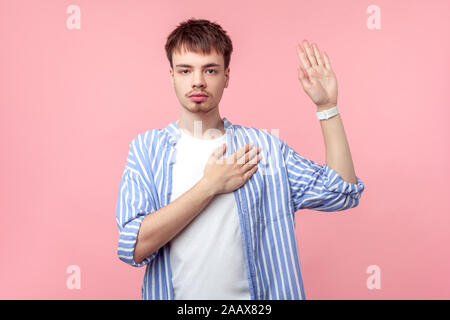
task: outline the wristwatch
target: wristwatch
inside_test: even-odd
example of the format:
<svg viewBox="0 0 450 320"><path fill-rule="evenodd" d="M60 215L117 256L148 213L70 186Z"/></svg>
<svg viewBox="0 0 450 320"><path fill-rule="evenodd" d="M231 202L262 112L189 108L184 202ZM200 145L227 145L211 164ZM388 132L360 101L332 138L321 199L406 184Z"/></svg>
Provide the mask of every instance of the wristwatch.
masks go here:
<svg viewBox="0 0 450 320"><path fill-rule="evenodd" d="M320 112L316 112L316 117L317 115L318 120L325 120L330 118L338 114L339 112L336 105L333 107Z"/></svg>

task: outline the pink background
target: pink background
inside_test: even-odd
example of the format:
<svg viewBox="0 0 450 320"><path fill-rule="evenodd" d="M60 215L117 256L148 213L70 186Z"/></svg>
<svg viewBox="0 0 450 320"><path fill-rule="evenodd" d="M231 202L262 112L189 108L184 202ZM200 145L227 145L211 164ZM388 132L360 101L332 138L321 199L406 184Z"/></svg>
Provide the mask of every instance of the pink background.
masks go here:
<svg viewBox="0 0 450 320"><path fill-rule="evenodd" d="M144 268L134 268L120 261L116 254L118 231L115 220L115 208L129 143L137 134L152 128L160 128L179 118L179 105L169 77L169 66L164 49L167 34L182 21L192 17L219 22L232 38L234 49L231 60L230 84L220 104L220 112L234 123L268 129L279 129L279 136L302 155L321 164L325 162L325 151L320 124L315 117L315 108L298 81L296 44L306 38L327 52L337 76L339 89L338 105L350 145L356 173L367 185L359 206L346 212L299 211L296 215L297 235L306 299L450 299L450 198L448 194L449 162L449 59L450 1L213 1L32 1L2 0L0 10L1 182L0 299L140 299ZM81 267L81 290L68 290L66 268L72 264ZM81 30L68 30L66 8L73 4L81 7ZM369 30L365 22L371 14L365 11L373 4L381 8L381 30ZM369 290L366 285L369 265L378 265L381 271L381 289Z"/></svg>

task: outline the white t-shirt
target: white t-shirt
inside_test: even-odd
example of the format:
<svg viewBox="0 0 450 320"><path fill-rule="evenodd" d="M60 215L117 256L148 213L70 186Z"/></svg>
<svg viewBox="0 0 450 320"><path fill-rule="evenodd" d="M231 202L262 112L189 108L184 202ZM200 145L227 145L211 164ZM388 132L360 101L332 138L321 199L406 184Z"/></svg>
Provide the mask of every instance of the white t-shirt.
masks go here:
<svg viewBox="0 0 450 320"><path fill-rule="evenodd" d="M175 299L200 300L227 300L234 299L241 300L250 299L250 294L244 256L239 217L233 192L216 195L202 211L182 230L170 242L170 260ZM226 142L226 134L214 139L202 139L194 137L180 128L181 135L176 145L177 150L176 159L173 165L171 202L194 186L202 177L208 158L217 147Z"/></svg>

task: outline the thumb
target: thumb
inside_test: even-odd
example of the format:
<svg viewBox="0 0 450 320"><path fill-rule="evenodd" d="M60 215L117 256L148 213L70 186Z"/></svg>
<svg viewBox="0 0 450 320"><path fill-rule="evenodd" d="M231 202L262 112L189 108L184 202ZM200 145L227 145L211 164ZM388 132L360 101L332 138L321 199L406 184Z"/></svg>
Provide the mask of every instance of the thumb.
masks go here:
<svg viewBox="0 0 450 320"><path fill-rule="evenodd" d="M216 148L213 152L210 157L211 160L216 160L220 158L224 153L226 149L226 143L223 143L222 145Z"/></svg>

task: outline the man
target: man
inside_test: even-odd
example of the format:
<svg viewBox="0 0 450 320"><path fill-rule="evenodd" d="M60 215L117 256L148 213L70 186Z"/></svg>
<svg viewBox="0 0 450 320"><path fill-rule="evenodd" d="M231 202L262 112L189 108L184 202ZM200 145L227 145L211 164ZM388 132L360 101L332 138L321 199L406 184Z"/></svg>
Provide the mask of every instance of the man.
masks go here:
<svg viewBox="0 0 450 320"><path fill-rule="evenodd" d="M227 34L218 24L203 20L191 19L182 23L169 35L165 48L170 64L170 74L180 106L180 119L172 122L162 129L152 129L136 136L130 144L128 156L120 187L116 218L120 234L117 254L121 260L135 267L146 266L142 289L142 299L306 299L303 284L296 242L294 213L301 208L322 211L338 211L356 207L364 188L363 182L356 177L340 114L336 114L337 94L337 83L327 55L305 42L297 48L300 60L299 79L305 91L317 106L318 118L325 113L325 120L320 119L326 147L326 164L321 166L303 157L276 136L264 130L234 124L219 115L219 103L230 78L229 66L232 44Z"/></svg>

